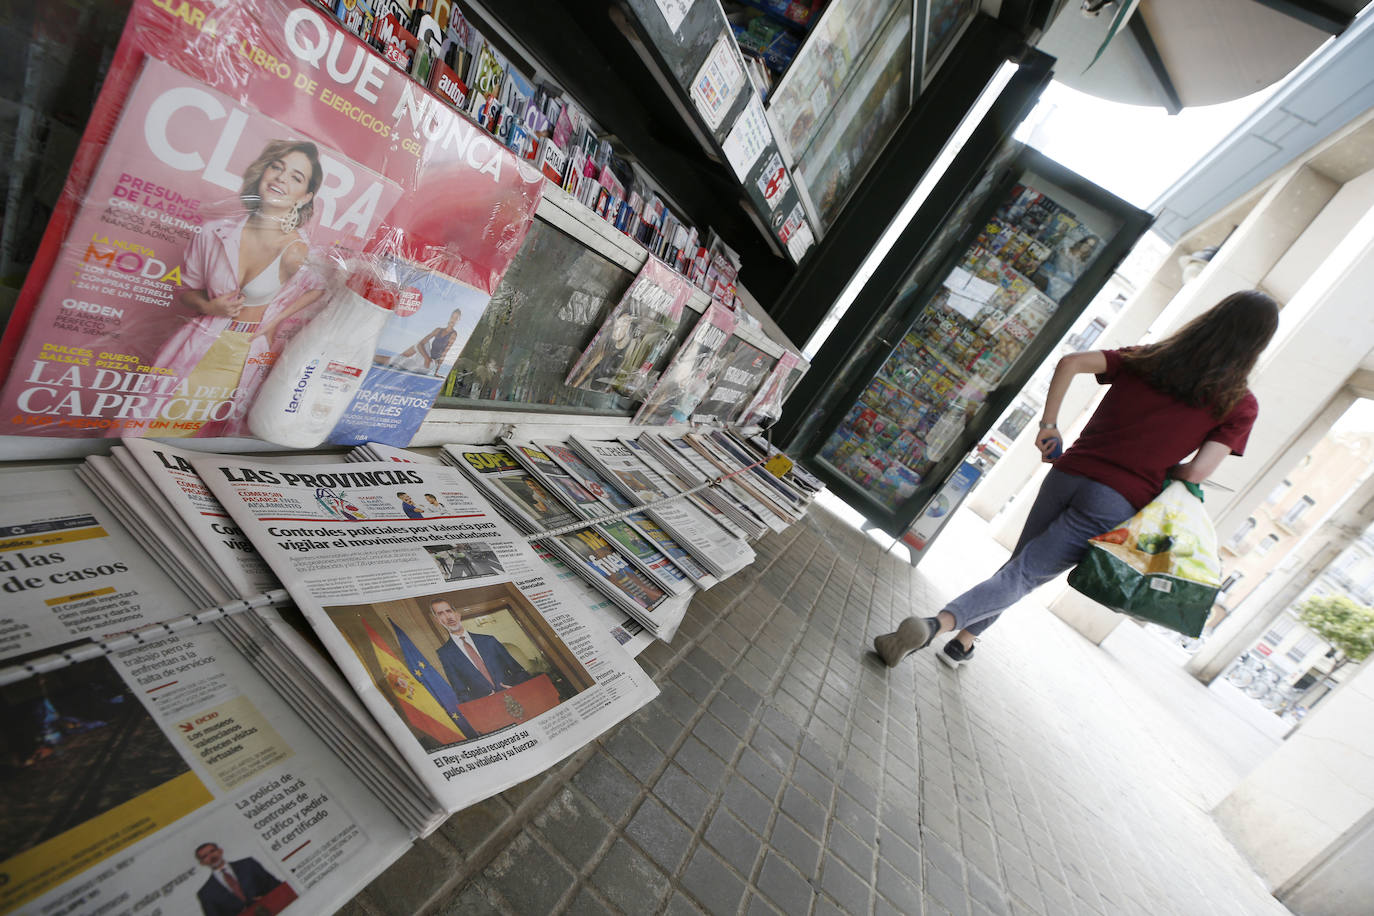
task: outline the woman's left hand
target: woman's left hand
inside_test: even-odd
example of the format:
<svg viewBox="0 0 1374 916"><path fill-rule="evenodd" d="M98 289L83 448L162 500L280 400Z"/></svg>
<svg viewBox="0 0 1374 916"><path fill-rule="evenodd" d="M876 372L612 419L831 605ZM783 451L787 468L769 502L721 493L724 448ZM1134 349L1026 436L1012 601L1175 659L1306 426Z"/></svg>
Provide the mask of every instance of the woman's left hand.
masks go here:
<svg viewBox="0 0 1374 916"><path fill-rule="evenodd" d="M276 327L275 323L269 322L262 322L259 326L252 339L263 338L269 349L272 345L274 336L276 332Z"/></svg>
<svg viewBox="0 0 1374 916"><path fill-rule="evenodd" d="M1043 462L1053 462L1062 452L1062 438L1059 429L1052 427L1040 431L1036 439L1036 446L1041 453Z"/></svg>

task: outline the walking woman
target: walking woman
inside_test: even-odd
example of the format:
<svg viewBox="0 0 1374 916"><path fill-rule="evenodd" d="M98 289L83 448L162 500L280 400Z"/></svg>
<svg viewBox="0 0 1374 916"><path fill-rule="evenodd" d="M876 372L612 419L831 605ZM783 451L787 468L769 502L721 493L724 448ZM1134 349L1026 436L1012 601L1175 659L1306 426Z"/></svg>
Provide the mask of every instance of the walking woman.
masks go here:
<svg viewBox="0 0 1374 916"><path fill-rule="evenodd" d="M890 668L946 631L959 631L945 646L940 659L956 667L972 657L974 639L991 625L1005 609L1037 587L1074 566L1086 553L1088 539L1116 527L1155 498L1169 478L1200 482L1211 475L1226 455L1242 453L1259 406L1247 387L1248 375L1278 326L1278 305L1261 291L1233 293L1162 342L1119 350L1077 352L1061 358L1052 377L1036 442L1045 462L1052 462L1012 556L993 576L951 601L934 617L904 619L896 631L874 638L874 649ZM1111 386L1072 448L1056 457L1063 445L1057 422L1059 407L1074 375L1093 372L1099 383Z"/></svg>

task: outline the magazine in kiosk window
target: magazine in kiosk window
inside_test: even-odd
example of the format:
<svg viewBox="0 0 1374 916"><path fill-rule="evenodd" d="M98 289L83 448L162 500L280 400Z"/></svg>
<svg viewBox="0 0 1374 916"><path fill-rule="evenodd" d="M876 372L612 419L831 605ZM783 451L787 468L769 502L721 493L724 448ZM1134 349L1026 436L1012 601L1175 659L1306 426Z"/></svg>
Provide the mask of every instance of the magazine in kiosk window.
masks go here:
<svg viewBox="0 0 1374 916"><path fill-rule="evenodd" d="M331 361L327 349L301 384L305 397L296 409L321 410L329 422L353 410L343 441L357 441L357 429L367 424L377 439L404 445L435 398L444 373L523 240L542 192L542 178L495 139L394 68L320 9L286 0L231 0L216 7L212 22L148 0L135 0L79 153L0 348L13 369L0 396L0 414L12 434L72 437L241 435L249 412L264 405L263 387L293 339L315 340L309 328L343 306L347 287L382 311L375 336ZM271 400L288 414L294 383ZM373 345L385 338L379 365Z"/></svg>

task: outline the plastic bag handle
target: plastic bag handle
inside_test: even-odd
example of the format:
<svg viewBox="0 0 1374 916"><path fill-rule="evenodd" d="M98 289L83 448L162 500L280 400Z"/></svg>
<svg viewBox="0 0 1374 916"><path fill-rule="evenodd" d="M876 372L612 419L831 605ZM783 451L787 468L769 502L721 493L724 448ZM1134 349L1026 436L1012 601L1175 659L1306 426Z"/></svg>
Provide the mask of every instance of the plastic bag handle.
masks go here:
<svg viewBox="0 0 1374 916"><path fill-rule="evenodd" d="M1200 484L1190 481L1185 481L1174 479L1166 480L1165 487L1161 491L1161 496L1171 483L1177 482L1182 483L1189 492L1201 502L1205 502L1204 492Z"/></svg>

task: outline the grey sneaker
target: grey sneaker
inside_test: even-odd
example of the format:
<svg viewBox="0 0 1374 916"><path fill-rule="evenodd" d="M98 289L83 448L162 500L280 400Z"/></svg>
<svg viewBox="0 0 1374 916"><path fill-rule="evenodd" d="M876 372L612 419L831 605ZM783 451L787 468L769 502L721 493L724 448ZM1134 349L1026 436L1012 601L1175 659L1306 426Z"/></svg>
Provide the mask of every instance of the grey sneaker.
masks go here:
<svg viewBox="0 0 1374 916"><path fill-rule="evenodd" d="M952 669L957 669L970 661L975 651L975 646L965 649L960 641L956 638L946 643L938 654L939 660Z"/></svg>
<svg viewBox="0 0 1374 916"><path fill-rule="evenodd" d="M875 637L873 644L875 652L889 668L894 667L910 653L928 646L939 631L938 618L932 617L925 618L907 617L894 632Z"/></svg>

